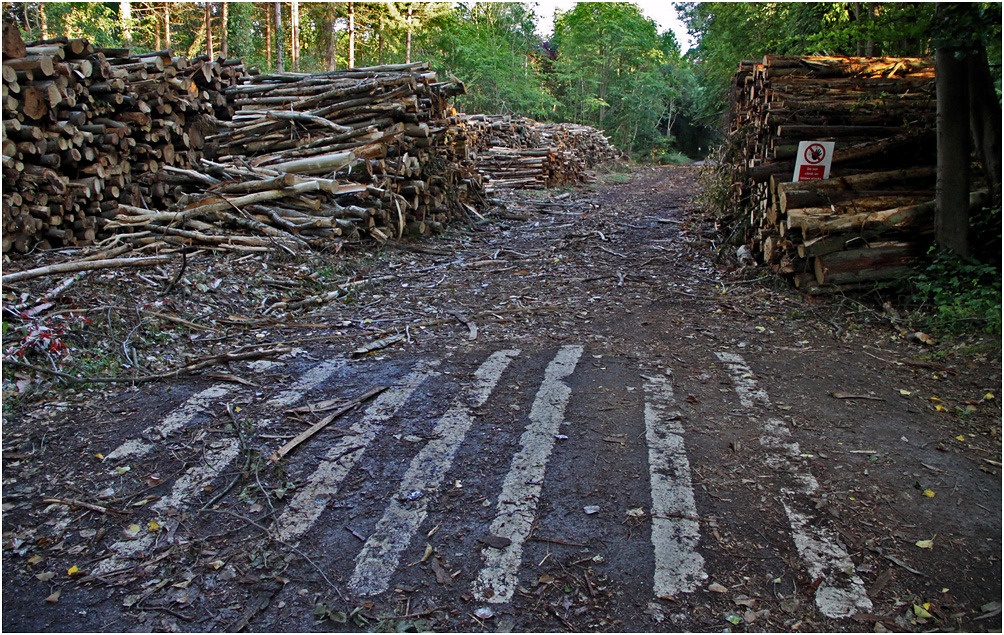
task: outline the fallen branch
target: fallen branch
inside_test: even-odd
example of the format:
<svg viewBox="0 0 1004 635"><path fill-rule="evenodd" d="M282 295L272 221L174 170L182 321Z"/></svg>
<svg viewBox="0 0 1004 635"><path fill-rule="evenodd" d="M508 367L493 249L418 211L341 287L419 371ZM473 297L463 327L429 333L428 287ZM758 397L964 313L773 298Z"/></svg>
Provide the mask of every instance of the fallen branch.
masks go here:
<svg viewBox="0 0 1004 635"><path fill-rule="evenodd" d="M117 510L73 499L49 498L44 498L43 503L51 503L62 504L70 506L79 507L104 514L110 513L124 515L130 515L130 511Z"/></svg>
<svg viewBox="0 0 1004 635"><path fill-rule="evenodd" d="M158 374L136 377L77 377L61 372L6 358L3 363L55 376L68 382L77 384L90 383L143 383L179 377L213 365L288 353L293 349L287 347L238 353L226 353L209 357L176 370Z"/></svg>
<svg viewBox="0 0 1004 635"><path fill-rule="evenodd" d="M366 401L386 390L387 386L377 386L369 390L364 394L335 411L289 441L268 458L275 464L299 445L308 439L343 414L355 408Z"/></svg>
<svg viewBox="0 0 1004 635"><path fill-rule="evenodd" d="M72 273L100 269L122 267L143 267L166 263L172 260L171 256L151 256L153 257L112 259L106 260L84 261L78 261L56 264L4 275L0 280L4 284L10 284L48 275L62 273Z"/></svg>

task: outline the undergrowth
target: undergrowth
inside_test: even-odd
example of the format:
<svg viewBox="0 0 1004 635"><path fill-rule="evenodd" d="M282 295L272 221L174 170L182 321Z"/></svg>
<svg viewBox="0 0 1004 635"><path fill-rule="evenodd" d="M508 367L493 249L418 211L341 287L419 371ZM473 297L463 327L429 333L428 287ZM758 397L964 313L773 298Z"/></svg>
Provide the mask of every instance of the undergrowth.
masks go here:
<svg viewBox="0 0 1004 635"><path fill-rule="evenodd" d="M987 333L1002 334L1002 288L1001 271L998 266L982 263L972 258L963 258L951 252L943 251L935 252L933 247L929 259L918 267L918 274L904 282L908 299L913 306L920 321L929 329L946 333L957 334L977 329Z"/></svg>

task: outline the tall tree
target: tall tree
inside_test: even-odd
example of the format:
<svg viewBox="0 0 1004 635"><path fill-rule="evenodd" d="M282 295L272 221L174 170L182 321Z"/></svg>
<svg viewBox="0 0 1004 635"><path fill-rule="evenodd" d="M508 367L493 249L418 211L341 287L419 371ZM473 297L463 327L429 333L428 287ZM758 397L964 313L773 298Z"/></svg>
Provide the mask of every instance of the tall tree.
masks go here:
<svg viewBox="0 0 1004 635"><path fill-rule="evenodd" d="M284 72L284 61L283 38L281 6L281 2L273 2L273 16L274 22L273 27L275 43L276 59L276 68L280 73Z"/></svg>
<svg viewBox="0 0 1004 635"><path fill-rule="evenodd" d="M164 4L164 44L165 48L170 48L172 43L171 42L171 9L170 11L171 3L166 1Z"/></svg>
<svg viewBox="0 0 1004 635"><path fill-rule="evenodd" d="M348 52L348 68L355 68L355 38L356 32L354 2L348 2L348 33L349 37Z"/></svg>
<svg viewBox="0 0 1004 635"><path fill-rule="evenodd" d="M207 52L211 60L215 58L212 35L211 12L211 3L207 1L204 4L204 14Z"/></svg>
<svg viewBox="0 0 1004 635"><path fill-rule="evenodd" d="M298 0L292 0L291 5L291 59L294 72L300 70L300 17L299 4Z"/></svg>
<svg viewBox="0 0 1004 635"><path fill-rule="evenodd" d="M120 26L124 43L128 46L132 46L133 38L132 9L130 1L123 1L119 3L120 9Z"/></svg>
<svg viewBox="0 0 1004 635"><path fill-rule="evenodd" d="M229 2L222 2L221 13L221 23L220 53L223 58L228 58L229 51L228 44L229 14Z"/></svg>

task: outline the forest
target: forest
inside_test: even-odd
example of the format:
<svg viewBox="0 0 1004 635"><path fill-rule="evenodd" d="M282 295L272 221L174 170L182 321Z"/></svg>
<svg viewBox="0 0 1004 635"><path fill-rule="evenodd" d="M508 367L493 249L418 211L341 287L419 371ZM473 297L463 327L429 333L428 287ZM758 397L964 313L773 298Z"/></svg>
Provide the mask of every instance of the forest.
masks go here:
<svg viewBox="0 0 1004 635"><path fill-rule="evenodd" d="M457 108L469 112L522 115L542 121L571 122L592 125L605 131L613 143L639 161L673 162L702 157L715 142L726 105L727 82L742 59L758 59L766 54L796 55L930 56L939 37L955 37L955 31L986 48L1000 93L1001 3L978 3L968 23L954 30L936 22L935 3L675 3L696 44L684 54L672 31L663 30L636 5L628 3L579 3L556 18L553 33L543 38L536 34L536 3L350 2L294 2L4 2L3 18L18 25L27 41L60 35L88 38L98 46L127 46L140 53L170 48L189 57L204 54L243 58L247 65L262 70L311 72L423 60L444 76L451 74L467 85L467 94L457 99Z"/></svg>

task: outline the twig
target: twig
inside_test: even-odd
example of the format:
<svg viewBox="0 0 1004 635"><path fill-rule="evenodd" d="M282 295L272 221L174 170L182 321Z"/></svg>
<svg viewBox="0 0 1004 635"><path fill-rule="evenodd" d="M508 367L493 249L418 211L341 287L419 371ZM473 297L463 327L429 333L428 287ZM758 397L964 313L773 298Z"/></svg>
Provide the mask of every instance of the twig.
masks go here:
<svg viewBox="0 0 1004 635"><path fill-rule="evenodd" d="M387 389L386 385L372 388L362 395L348 403L310 427L285 444L268 459L274 463L276 463L300 444L308 439L333 421L338 417L360 405L371 398L381 393Z"/></svg>
<svg viewBox="0 0 1004 635"><path fill-rule="evenodd" d="M347 600L338 587L334 585L324 572L313 560L297 547L277 537L273 536L267 528L260 524L242 515L227 510L219 509L208 509L203 511L224 514L242 520L247 523L262 531L273 541L285 546L298 555L315 568L325 581L339 596L342 600L347 602Z"/></svg>
<svg viewBox="0 0 1004 635"><path fill-rule="evenodd" d="M159 295L165 296L169 294L181 278L183 275L187 266L187 261L186 252L183 248L181 252L181 265L177 273L164 291Z"/></svg>
<svg viewBox="0 0 1004 635"><path fill-rule="evenodd" d="M151 266L166 263L172 260L171 256L155 256L151 257L114 259L90 261L77 261L45 266L5 275L0 278L3 284L10 284L57 273L72 273L106 268Z"/></svg>
<svg viewBox="0 0 1004 635"><path fill-rule="evenodd" d="M261 351L254 351L239 353L226 353L210 357L181 368L161 374L133 377L77 377L61 372L7 358L4 359L4 363L52 375L71 383L81 384L86 383L143 383L179 377L213 365L288 353L293 349L289 348L274 348Z"/></svg>
<svg viewBox="0 0 1004 635"><path fill-rule="evenodd" d="M128 515L132 513L129 511L118 510L89 503L74 499L46 498L42 502L49 503L55 503L84 508L93 511L104 514L110 513L124 515Z"/></svg>

